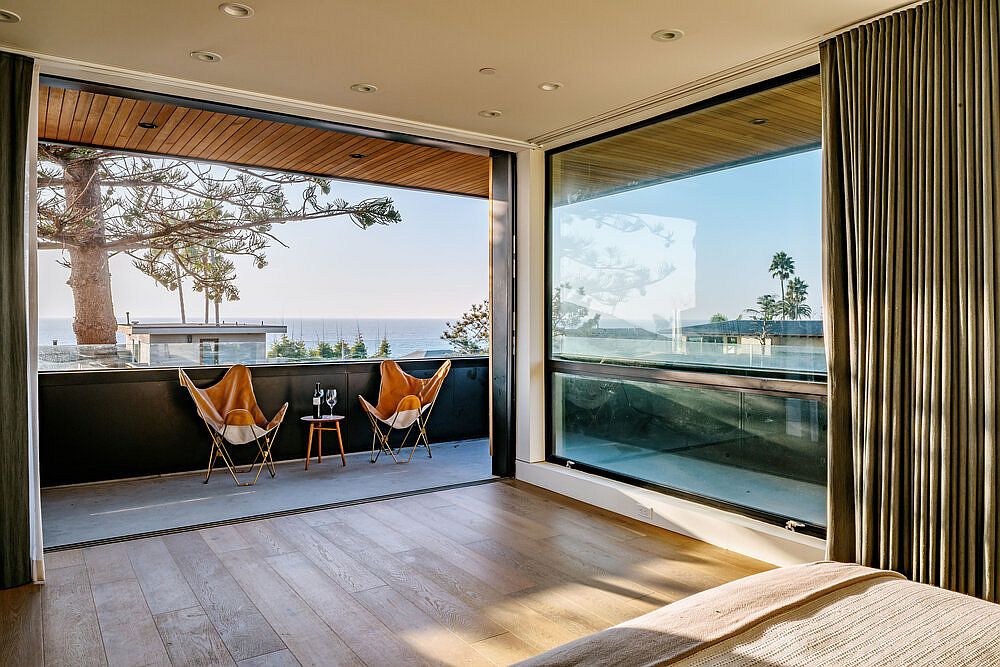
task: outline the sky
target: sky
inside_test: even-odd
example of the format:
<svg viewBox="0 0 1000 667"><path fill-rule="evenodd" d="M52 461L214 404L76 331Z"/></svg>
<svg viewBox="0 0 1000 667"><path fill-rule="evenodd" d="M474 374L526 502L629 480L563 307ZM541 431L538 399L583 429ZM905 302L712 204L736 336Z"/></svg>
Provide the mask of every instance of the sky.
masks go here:
<svg viewBox="0 0 1000 667"><path fill-rule="evenodd" d="M243 258L236 258L241 301L221 304L222 319L259 318L420 318L453 319L487 297L489 268L488 203L485 199L334 180L331 195L352 202L376 196L390 196L403 217L402 223L359 230L347 218L291 223L275 228L275 235L290 247L285 248L275 244L267 251L268 265L260 270ZM112 287L115 312L122 318L127 310L138 321L150 321L158 317L179 318L178 297L135 269L127 257L118 256L111 259ZM59 264L61 251L39 251L39 318L57 318L73 316L72 292L66 284L70 271ZM203 314L203 299L188 286L185 294L189 318Z"/></svg>
<svg viewBox="0 0 1000 667"><path fill-rule="evenodd" d="M779 294L781 285L768 272L773 253L783 250L794 258L797 275L809 285L807 304L811 306L815 319L821 315L821 152L814 150L559 207L553 219L564 221L559 234L585 239L593 249L613 247L622 258L650 267L654 278L663 274L661 264L668 264L673 269L664 279L647 286L644 294L633 294L613 309L595 304L592 308L644 327L655 315L669 319L673 308L679 309L682 322L705 321L717 312L735 319L762 294ZM640 216L646 223L663 227L659 237L644 229L632 232L620 232L599 222L621 214ZM555 284L585 274L583 266L565 259L558 265L563 275L554 277ZM671 244L664 244L663 234L670 235Z"/></svg>
<svg viewBox="0 0 1000 667"><path fill-rule="evenodd" d="M557 208L553 215L562 232L588 241L596 248L614 248L622 258L649 267L654 276L666 275L613 307L594 305L594 309L645 326L656 316L669 319L676 310L683 322L704 321L717 311L735 319L763 293L778 294L781 286L767 272L773 253L784 250L795 259L797 275L810 285L808 303L819 318L821 274L820 208L821 158L817 150L635 190ZM391 196L404 219L397 225L360 230L345 219L292 223L276 228L276 234L288 247L273 244L267 253L269 265L259 270L242 258L236 258L242 300L221 304L222 318L420 318L453 319L488 295L488 201L482 199L334 180L332 195L352 201L375 196ZM126 256L111 258L114 305L119 317L128 311L139 321L179 316L178 297L134 269ZM59 250L39 252L39 317L46 318L72 317L74 308ZM661 228L660 237L642 229L625 234L594 222L618 214L637 215L648 225ZM553 280L556 285L586 270L567 261L556 264L564 273ZM186 289L189 318L203 311L199 295Z"/></svg>

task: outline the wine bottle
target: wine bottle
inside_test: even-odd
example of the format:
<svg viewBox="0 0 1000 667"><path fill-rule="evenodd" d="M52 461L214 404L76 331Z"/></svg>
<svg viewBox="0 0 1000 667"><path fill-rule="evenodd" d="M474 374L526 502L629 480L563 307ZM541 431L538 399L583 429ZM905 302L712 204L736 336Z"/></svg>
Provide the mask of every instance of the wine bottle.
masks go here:
<svg viewBox="0 0 1000 667"><path fill-rule="evenodd" d="M316 419L320 419L322 415L321 410L322 396L322 392L320 387L320 383L317 382L315 388L312 401L313 405L313 417Z"/></svg>

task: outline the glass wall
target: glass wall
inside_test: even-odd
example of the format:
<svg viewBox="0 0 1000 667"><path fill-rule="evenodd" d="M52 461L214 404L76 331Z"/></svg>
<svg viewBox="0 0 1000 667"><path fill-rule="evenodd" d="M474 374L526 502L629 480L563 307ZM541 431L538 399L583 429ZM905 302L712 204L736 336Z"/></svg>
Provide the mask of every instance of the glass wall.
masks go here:
<svg viewBox="0 0 1000 667"><path fill-rule="evenodd" d="M555 373L552 378L553 453L558 457L592 466L615 474L709 498L721 503L748 507L818 525L825 524L826 412L824 403L813 399L611 378Z"/></svg>
<svg viewBox="0 0 1000 667"><path fill-rule="evenodd" d="M825 360L821 300L821 178L819 81L814 71L806 73L549 154L549 223L551 459L752 512L782 523L791 519L818 533L825 522Z"/></svg>

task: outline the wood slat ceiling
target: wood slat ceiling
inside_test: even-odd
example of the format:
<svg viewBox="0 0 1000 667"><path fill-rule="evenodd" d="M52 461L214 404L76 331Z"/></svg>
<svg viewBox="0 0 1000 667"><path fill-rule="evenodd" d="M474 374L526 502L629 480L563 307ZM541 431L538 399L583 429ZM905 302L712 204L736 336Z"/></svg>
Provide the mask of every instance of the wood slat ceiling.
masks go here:
<svg viewBox="0 0 1000 667"><path fill-rule="evenodd" d="M821 137L821 109L819 76L803 79L587 144L553 155L553 202L559 204L588 199L631 188L672 180L817 146ZM767 119L766 124L752 124L753 119Z"/></svg>
<svg viewBox="0 0 1000 667"><path fill-rule="evenodd" d="M438 191L482 197L489 196L489 157L439 148L232 114L43 85L39 92L39 136L41 140L196 159ZM153 122L158 128L141 129L139 122ZM352 158L350 154L363 154L363 159Z"/></svg>

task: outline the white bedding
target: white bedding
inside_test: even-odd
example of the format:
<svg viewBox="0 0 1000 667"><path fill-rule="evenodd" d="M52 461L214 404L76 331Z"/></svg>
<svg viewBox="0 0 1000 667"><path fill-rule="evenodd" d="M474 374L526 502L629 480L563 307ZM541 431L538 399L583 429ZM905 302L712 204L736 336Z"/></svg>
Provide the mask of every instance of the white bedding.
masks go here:
<svg viewBox="0 0 1000 667"><path fill-rule="evenodd" d="M777 569L748 577L686 598L641 617L565 645L521 663L525 666L625 666L668 665L683 667L811 667L896 666L1000 667L1000 605L907 580L896 573L846 564L826 562Z"/></svg>
<svg viewBox="0 0 1000 667"><path fill-rule="evenodd" d="M1000 665L1000 606L933 587L896 579L883 579L859 583L799 607L671 664L681 667L741 667L753 665L780 665L784 667L836 667L905 665L984 666Z"/></svg>

